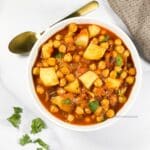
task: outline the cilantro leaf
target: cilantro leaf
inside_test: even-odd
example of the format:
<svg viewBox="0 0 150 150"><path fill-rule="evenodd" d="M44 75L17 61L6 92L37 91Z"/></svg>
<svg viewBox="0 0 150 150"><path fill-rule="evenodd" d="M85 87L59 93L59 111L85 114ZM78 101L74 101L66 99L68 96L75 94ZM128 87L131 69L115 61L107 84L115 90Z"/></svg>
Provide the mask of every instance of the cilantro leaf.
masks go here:
<svg viewBox="0 0 150 150"><path fill-rule="evenodd" d="M44 150L49 150L49 145L44 142L44 141L39 138L35 140L34 143L38 143L41 147L42 145L42 148L46 149Z"/></svg>
<svg viewBox="0 0 150 150"><path fill-rule="evenodd" d="M30 136L26 134L24 135L19 139L19 143L23 146L27 144L32 142L31 138L29 137Z"/></svg>
<svg viewBox="0 0 150 150"><path fill-rule="evenodd" d="M17 114L14 114L7 119L14 127L19 128L19 124L21 123L21 115L19 113L15 113Z"/></svg>
<svg viewBox="0 0 150 150"><path fill-rule="evenodd" d="M68 98L62 101L64 105L65 104L71 104L71 100Z"/></svg>
<svg viewBox="0 0 150 150"><path fill-rule="evenodd" d="M92 112L95 112L96 110L99 106L99 102L96 100L89 102L89 107Z"/></svg>
<svg viewBox="0 0 150 150"><path fill-rule="evenodd" d="M56 53L54 57L59 59L63 57L65 55L63 53L59 52L57 53Z"/></svg>
<svg viewBox="0 0 150 150"><path fill-rule="evenodd" d="M118 55L116 58L116 65L118 66L122 66L123 65L123 61L122 56Z"/></svg>
<svg viewBox="0 0 150 150"><path fill-rule="evenodd" d="M14 113L22 113L23 112L22 108L18 107L14 107Z"/></svg>
<svg viewBox="0 0 150 150"><path fill-rule="evenodd" d="M46 124L44 122L41 118L37 118L32 120L31 129L31 133L34 134L38 133L39 132L43 129L46 128Z"/></svg>
<svg viewBox="0 0 150 150"><path fill-rule="evenodd" d="M107 35L104 35L104 39L100 42L107 42L109 39L110 38L109 35L105 34Z"/></svg>

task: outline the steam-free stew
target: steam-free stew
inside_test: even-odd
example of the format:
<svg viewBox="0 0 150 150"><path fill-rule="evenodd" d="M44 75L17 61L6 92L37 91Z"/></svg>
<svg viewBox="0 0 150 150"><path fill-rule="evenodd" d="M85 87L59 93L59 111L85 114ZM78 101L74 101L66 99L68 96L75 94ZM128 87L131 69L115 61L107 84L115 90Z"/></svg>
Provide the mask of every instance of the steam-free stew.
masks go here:
<svg viewBox="0 0 150 150"><path fill-rule="evenodd" d="M72 23L48 39L41 47L32 71L35 88L37 94L41 102L49 112L58 118L66 122L79 125L86 125L98 123L114 117L119 110L126 102L128 98L136 79L136 70L130 52L121 39L115 35L115 34L104 28L93 24L78 24Z"/></svg>

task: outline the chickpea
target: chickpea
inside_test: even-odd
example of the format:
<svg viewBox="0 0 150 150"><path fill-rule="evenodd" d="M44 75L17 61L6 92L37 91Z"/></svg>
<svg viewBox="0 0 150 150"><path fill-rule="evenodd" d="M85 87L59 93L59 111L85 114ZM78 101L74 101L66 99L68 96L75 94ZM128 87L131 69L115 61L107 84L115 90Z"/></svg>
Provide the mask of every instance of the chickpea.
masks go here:
<svg viewBox="0 0 150 150"><path fill-rule="evenodd" d="M100 35L99 38L99 42L102 42L104 40L105 36L104 35Z"/></svg>
<svg viewBox="0 0 150 150"><path fill-rule="evenodd" d="M102 35L105 35L106 34L106 30L104 29L102 29L101 32Z"/></svg>
<svg viewBox="0 0 150 150"><path fill-rule="evenodd" d="M111 106L115 106L116 105L118 100L116 95L112 95L110 98L110 104Z"/></svg>
<svg viewBox="0 0 150 150"><path fill-rule="evenodd" d="M108 49L109 45L109 43L108 42L104 42L99 45L102 47Z"/></svg>
<svg viewBox="0 0 150 150"><path fill-rule="evenodd" d="M115 79L117 76L117 72L114 70L110 72L110 77Z"/></svg>
<svg viewBox="0 0 150 150"><path fill-rule="evenodd" d="M98 64L98 68L101 69L105 69L106 68L106 64L105 61L100 61Z"/></svg>
<svg viewBox="0 0 150 150"><path fill-rule="evenodd" d="M130 54L128 50L125 50L123 54L123 55L125 58L129 57Z"/></svg>
<svg viewBox="0 0 150 150"><path fill-rule="evenodd" d="M84 52L83 51L79 51L79 55L81 55L82 56Z"/></svg>
<svg viewBox="0 0 150 150"><path fill-rule="evenodd" d="M60 41L62 39L62 35L61 34L57 34L55 37L56 40Z"/></svg>
<svg viewBox="0 0 150 150"><path fill-rule="evenodd" d="M56 65L56 59L51 57L50 59L49 57L47 61L50 66L52 66Z"/></svg>
<svg viewBox="0 0 150 150"><path fill-rule="evenodd" d="M130 76L131 75L135 75L136 73L136 72L135 68L131 67L133 68L130 68L128 72Z"/></svg>
<svg viewBox="0 0 150 150"><path fill-rule="evenodd" d="M76 49L75 45L70 44L70 46L69 44L67 50L68 52L71 51L75 51Z"/></svg>
<svg viewBox="0 0 150 150"><path fill-rule="evenodd" d="M75 62L79 62L80 60L80 55L75 55L74 54L73 59Z"/></svg>
<svg viewBox="0 0 150 150"><path fill-rule="evenodd" d="M50 112L55 113L57 113L59 110L57 106L53 105L51 105L50 108Z"/></svg>
<svg viewBox="0 0 150 150"><path fill-rule="evenodd" d="M47 60L43 60L42 63L42 64L44 67L48 67L49 65Z"/></svg>
<svg viewBox="0 0 150 150"><path fill-rule="evenodd" d="M69 74L70 72L69 68L67 66L63 66L65 67L60 68L60 71L64 74Z"/></svg>
<svg viewBox="0 0 150 150"><path fill-rule="evenodd" d="M32 73L33 71L33 75L39 75L40 71L40 68L38 67L34 67Z"/></svg>
<svg viewBox="0 0 150 150"><path fill-rule="evenodd" d="M73 74L70 74L66 75L66 77L67 81L71 82L75 80L75 78Z"/></svg>
<svg viewBox="0 0 150 150"><path fill-rule="evenodd" d="M108 77L109 73L109 69L106 69L102 71L102 74L104 77Z"/></svg>
<svg viewBox="0 0 150 150"><path fill-rule="evenodd" d="M44 89L41 85L37 85L36 88L37 93L40 94L44 94L45 90Z"/></svg>
<svg viewBox="0 0 150 150"><path fill-rule="evenodd" d="M109 100L107 99L103 99L101 102L102 107L106 112L109 108Z"/></svg>
<svg viewBox="0 0 150 150"><path fill-rule="evenodd" d="M116 51L121 54L124 52L125 48L125 47L121 45L117 45L115 48Z"/></svg>
<svg viewBox="0 0 150 150"><path fill-rule="evenodd" d="M104 118L103 116L100 116L96 117L96 119L97 122L101 122L105 119Z"/></svg>
<svg viewBox="0 0 150 150"><path fill-rule="evenodd" d="M62 88L58 88L57 90L57 94L60 95L64 94L66 91Z"/></svg>
<svg viewBox="0 0 150 150"><path fill-rule="evenodd" d="M64 76L62 72L58 70L56 73L58 78L63 78L63 76Z"/></svg>
<svg viewBox="0 0 150 150"><path fill-rule="evenodd" d="M98 39L97 38L93 38L91 41L92 44L98 44Z"/></svg>
<svg viewBox="0 0 150 150"><path fill-rule="evenodd" d="M59 69L58 68L58 65L55 65L55 70Z"/></svg>
<svg viewBox="0 0 150 150"><path fill-rule="evenodd" d="M120 76L122 79L125 79L127 75L127 72L125 71L123 71Z"/></svg>
<svg viewBox="0 0 150 150"><path fill-rule="evenodd" d="M62 43L59 47L59 52L64 53L66 53L66 46L63 44Z"/></svg>
<svg viewBox="0 0 150 150"><path fill-rule="evenodd" d="M53 47L53 41L50 39L48 42L49 46L52 47Z"/></svg>
<svg viewBox="0 0 150 150"><path fill-rule="evenodd" d="M85 108L85 113L87 114L91 114L92 113L90 109L89 108Z"/></svg>
<svg viewBox="0 0 150 150"><path fill-rule="evenodd" d="M96 65L94 63L89 66L89 67L92 71L96 70Z"/></svg>
<svg viewBox="0 0 150 150"><path fill-rule="evenodd" d="M114 117L115 113L113 109L109 109L106 113L106 115L109 119L110 118Z"/></svg>
<svg viewBox="0 0 150 150"><path fill-rule="evenodd" d="M101 79L96 79L94 83L94 86L96 87L100 87L104 84L103 83Z"/></svg>
<svg viewBox="0 0 150 150"><path fill-rule="evenodd" d="M85 117L85 119L84 119L86 123L90 123L91 122L91 118L89 117Z"/></svg>
<svg viewBox="0 0 150 150"><path fill-rule="evenodd" d="M118 54L116 53L118 52L114 51L113 50L112 55L115 59L116 58Z"/></svg>
<svg viewBox="0 0 150 150"><path fill-rule="evenodd" d="M115 39L115 43L114 41L115 45L121 45L122 43L121 39Z"/></svg>
<svg viewBox="0 0 150 150"><path fill-rule="evenodd" d="M61 87L65 86L66 84L66 80L67 79L63 78L61 80L60 78L60 83L59 83Z"/></svg>
<svg viewBox="0 0 150 150"><path fill-rule="evenodd" d="M65 43L70 44L68 43L73 43L74 41L73 37L71 36L65 36L65 40L64 38L65 42Z"/></svg>
<svg viewBox="0 0 150 150"><path fill-rule="evenodd" d="M100 116L100 115L102 112L102 107L100 106L96 109L95 114L96 116Z"/></svg>
<svg viewBox="0 0 150 150"><path fill-rule="evenodd" d="M54 40L53 43L54 48L58 48L60 45L61 44L60 41L56 40Z"/></svg>
<svg viewBox="0 0 150 150"><path fill-rule="evenodd" d="M78 106L77 106L75 110L76 114L81 115L85 114L84 113L84 111L82 107Z"/></svg>
<svg viewBox="0 0 150 150"><path fill-rule="evenodd" d="M135 78L131 76L129 76L126 78L126 82L131 85L132 83L133 85L134 81Z"/></svg>
<svg viewBox="0 0 150 150"><path fill-rule="evenodd" d="M119 99L119 103L125 103L127 99L125 96L119 96L118 101Z"/></svg>
<svg viewBox="0 0 150 150"><path fill-rule="evenodd" d="M67 118L68 121L71 122L73 121L75 117L73 116L75 115L69 114Z"/></svg>
<svg viewBox="0 0 150 150"><path fill-rule="evenodd" d="M122 69L121 67L117 66L115 66L114 70L118 73L120 73Z"/></svg>
<svg viewBox="0 0 150 150"><path fill-rule="evenodd" d="M71 62L72 60L72 55L69 53L68 53L64 55L64 61L67 62Z"/></svg>
<svg viewBox="0 0 150 150"><path fill-rule="evenodd" d="M77 31L78 27L77 24L73 23L72 23L70 24L69 25L69 32L73 32L73 33Z"/></svg>

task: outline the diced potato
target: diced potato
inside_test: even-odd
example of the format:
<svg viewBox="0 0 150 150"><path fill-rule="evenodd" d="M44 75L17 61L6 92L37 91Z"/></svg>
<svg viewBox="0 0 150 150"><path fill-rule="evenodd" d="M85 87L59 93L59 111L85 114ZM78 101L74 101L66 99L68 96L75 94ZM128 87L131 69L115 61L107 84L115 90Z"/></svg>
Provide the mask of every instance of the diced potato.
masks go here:
<svg viewBox="0 0 150 150"><path fill-rule="evenodd" d="M42 58L49 58L51 55L53 51L53 49L50 43L47 43L43 45L42 48Z"/></svg>
<svg viewBox="0 0 150 150"><path fill-rule="evenodd" d="M50 67L46 68L40 68L40 78L44 85L47 86L54 86L58 84L59 83L57 75L55 71L55 68L53 67Z"/></svg>
<svg viewBox="0 0 150 150"><path fill-rule="evenodd" d="M104 53L105 55L106 48L98 46L99 45L93 44L92 43L90 44L89 45L86 49L83 55L84 58L90 60L98 60L103 57Z"/></svg>
<svg viewBox="0 0 150 150"><path fill-rule="evenodd" d="M73 108L73 104L72 103L68 104L65 104L64 102L64 98L60 96L54 96L56 97L52 97L51 102L56 105L62 110L66 112L71 112Z"/></svg>
<svg viewBox="0 0 150 150"><path fill-rule="evenodd" d="M95 25L90 25L88 28L89 33L90 37L93 37L99 34L101 29L99 29L101 28Z"/></svg>
<svg viewBox="0 0 150 150"><path fill-rule="evenodd" d="M115 88L113 89L117 88L116 89L120 87L121 83L122 82L118 79L108 78L106 80L106 86L109 88Z"/></svg>
<svg viewBox="0 0 150 150"><path fill-rule="evenodd" d="M75 80L74 81L69 83L69 84L64 87L65 90L69 92L75 93L79 93L80 92L79 85L79 81L77 79Z"/></svg>
<svg viewBox="0 0 150 150"><path fill-rule="evenodd" d="M77 46L86 47L89 41L89 37L87 29L82 29L80 33L78 34L76 38L75 43Z"/></svg>
<svg viewBox="0 0 150 150"><path fill-rule="evenodd" d="M98 78L98 76L95 72L91 71L87 71L86 73L82 74L79 78L79 79L87 89L89 89L97 78Z"/></svg>

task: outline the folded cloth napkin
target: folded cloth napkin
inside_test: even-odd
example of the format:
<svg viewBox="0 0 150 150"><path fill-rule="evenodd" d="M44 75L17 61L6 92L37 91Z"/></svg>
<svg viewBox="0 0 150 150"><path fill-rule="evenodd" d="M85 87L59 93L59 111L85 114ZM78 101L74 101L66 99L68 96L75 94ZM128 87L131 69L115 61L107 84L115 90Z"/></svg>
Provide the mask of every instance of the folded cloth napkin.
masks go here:
<svg viewBox="0 0 150 150"><path fill-rule="evenodd" d="M127 26L129 30L130 31L134 41L141 56L150 63L150 0L108 0L108 1L110 5L113 9L121 18Z"/></svg>

